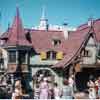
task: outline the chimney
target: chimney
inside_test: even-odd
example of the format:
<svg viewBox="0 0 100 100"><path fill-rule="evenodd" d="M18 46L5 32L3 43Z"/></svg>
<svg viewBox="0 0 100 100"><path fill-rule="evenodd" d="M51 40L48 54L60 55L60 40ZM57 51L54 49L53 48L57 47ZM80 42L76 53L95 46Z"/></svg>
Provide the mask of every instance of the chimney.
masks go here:
<svg viewBox="0 0 100 100"><path fill-rule="evenodd" d="M68 24L67 23L63 23L63 27L64 37L66 39L68 39L68 30L67 26Z"/></svg>

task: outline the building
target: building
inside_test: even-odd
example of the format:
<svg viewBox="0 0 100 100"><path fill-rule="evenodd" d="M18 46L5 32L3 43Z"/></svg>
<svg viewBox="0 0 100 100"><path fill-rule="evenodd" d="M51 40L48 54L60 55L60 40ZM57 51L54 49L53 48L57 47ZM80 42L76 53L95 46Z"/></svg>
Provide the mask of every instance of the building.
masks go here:
<svg viewBox="0 0 100 100"><path fill-rule="evenodd" d="M62 86L62 82L64 78L68 78L71 74L74 74L75 76L76 85L79 90L85 89L86 87L86 83L89 78L90 74L96 77L100 75L99 70L100 72L99 62L100 64L99 56L100 58L99 53L100 49L99 44L100 38L99 34L100 30L100 19L94 20L89 20L88 23L82 25L73 30L68 30L68 29L65 22L63 28L53 28L55 29L49 28L49 26L48 21L43 14L42 18L41 18L39 27L37 28L28 29L23 26L20 16L18 8L17 8L15 17L12 26L7 29L7 31L2 34L0 38L1 40L1 47L7 51L8 60L7 67L7 73L12 76L19 76L19 78L21 74L24 80L25 78L26 84L30 83L31 85L32 80L31 78L35 75L42 74L40 73L47 75L47 76L51 75L58 82L60 86ZM81 82L81 85L77 84ZM83 87L82 89L80 88Z"/></svg>

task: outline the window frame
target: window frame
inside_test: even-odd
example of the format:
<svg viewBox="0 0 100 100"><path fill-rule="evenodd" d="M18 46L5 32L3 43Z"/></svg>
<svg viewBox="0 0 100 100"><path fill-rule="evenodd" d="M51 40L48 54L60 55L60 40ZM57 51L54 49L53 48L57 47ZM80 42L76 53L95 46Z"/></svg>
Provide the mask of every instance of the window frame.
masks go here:
<svg viewBox="0 0 100 100"><path fill-rule="evenodd" d="M53 39L52 42L53 46L57 46L61 44L61 40L59 39Z"/></svg>
<svg viewBox="0 0 100 100"><path fill-rule="evenodd" d="M47 54L47 59L50 60L56 60L56 56L57 52L55 51L48 51Z"/></svg>
<svg viewBox="0 0 100 100"><path fill-rule="evenodd" d="M17 61L17 55L15 50L10 50L12 51L8 51L8 63L16 63ZM13 52L13 55L10 53ZM14 55L14 53L15 53L15 54ZM12 56L13 56L13 57L12 58Z"/></svg>
<svg viewBox="0 0 100 100"><path fill-rule="evenodd" d="M23 50L19 50L19 52L18 52L21 58L23 58L24 57L24 61L21 61L22 64L27 64L27 56L26 58L27 54L27 51ZM20 54L25 53L22 55ZM25 56L23 56L23 55L24 55ZM22 60L23 59L21 59L21 60ZM21 57L21 56L22 56L22 57Z"/></svg>
<svg viewBox="0 0 100 100"><path fill-rule="evenodd" d="M83 49L81 53L82 57L91 57L92 55L91 56L91 51L89 50Z"/></svg>

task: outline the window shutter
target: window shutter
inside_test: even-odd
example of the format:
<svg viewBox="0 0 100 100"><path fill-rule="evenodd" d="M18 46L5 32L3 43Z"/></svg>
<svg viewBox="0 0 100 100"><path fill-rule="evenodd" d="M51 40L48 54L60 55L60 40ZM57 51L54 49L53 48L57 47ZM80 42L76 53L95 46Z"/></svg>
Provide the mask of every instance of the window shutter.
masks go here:
<svg viewBox="0 0 100 100"><path fill-rule="evenodd" d="M62 60L63 58L63 52L58 52L56 55L56 59L58 60Z"/></svg>
<svg viewBox="0 0 100 100"><path fill-rule="evenodd" d="M47 59L45 58L47 57L45 52L41 52L40 54L41 60Z"/></svg>

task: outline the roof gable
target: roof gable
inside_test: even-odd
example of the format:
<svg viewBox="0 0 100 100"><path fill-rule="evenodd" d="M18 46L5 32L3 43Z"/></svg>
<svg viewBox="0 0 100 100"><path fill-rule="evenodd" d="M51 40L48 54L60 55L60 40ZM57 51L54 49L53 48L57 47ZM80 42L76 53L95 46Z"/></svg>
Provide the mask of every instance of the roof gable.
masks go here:
<svg viewBox="0 0 100 100"><path fill-rule="evenodd" d="M64 47L64 50L66 50L66 54L64 58L62 59L64 60L62 60L56 64L51 67L53 68L57 67L58 68L62 68L60 67L64 68L74 60L76 56L80 53L81 50L85 45L87 41L90 36L90 34L95 34L90 32L92 31L88 28L85 28L85 29L74 31L76 32L73 32L72 36L68 39L70 40L65 41L64 45L63 43L61 47Z"/></svg>

